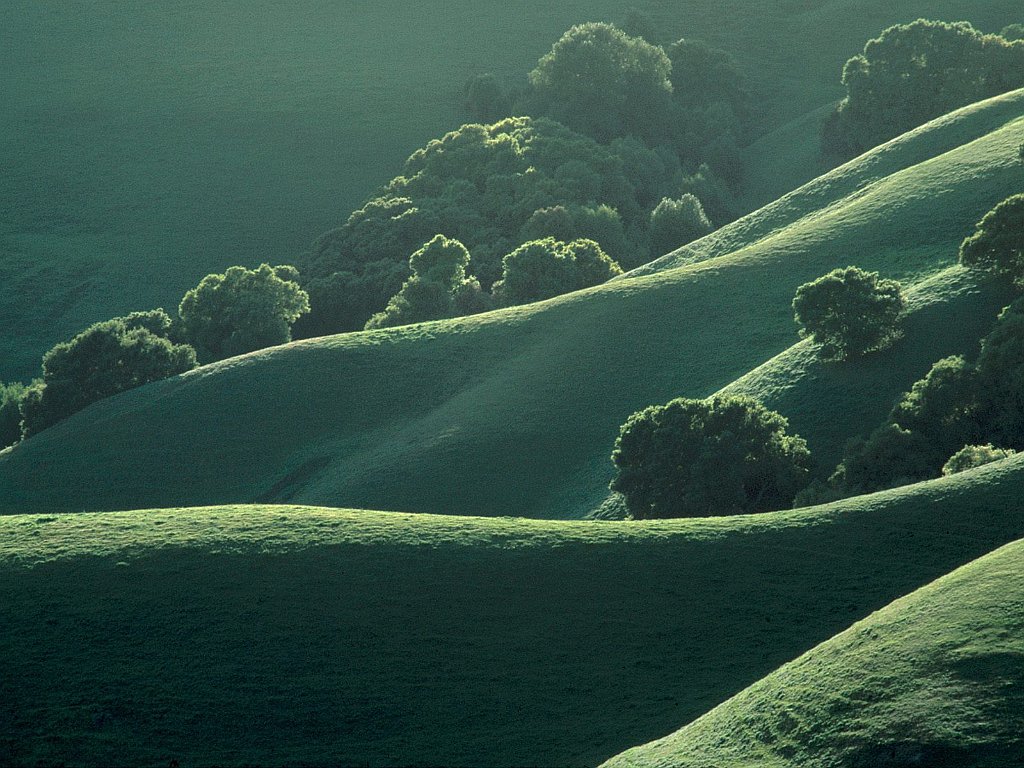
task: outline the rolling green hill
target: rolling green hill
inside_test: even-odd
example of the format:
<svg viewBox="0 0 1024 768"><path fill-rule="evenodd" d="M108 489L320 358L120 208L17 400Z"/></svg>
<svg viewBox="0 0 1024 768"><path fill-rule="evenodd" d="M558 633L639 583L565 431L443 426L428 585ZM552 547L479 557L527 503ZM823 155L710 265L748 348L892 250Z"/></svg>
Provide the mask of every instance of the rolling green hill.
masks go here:
<svg viewBox="0 0 1024 768"><path fill-rule="evenodd" d="M1024 765L1024 542L1017 541L900 600L787 665L673 735L629 751L604 764L608 768L826 768L869 766L991 767Z"/></svg>
<svg viewBox="0 0 1024 768"><path fill-rule="evenodd" d="M668 37L701 37L732 52L751 76L766 129L783 125L838 98L841 63L885 26L920 16L968 20L989 31L1020 19L1016 0L985 0L966 7L953 0L905 0L898 9L877 0L701 0L684 4L662 0L573 0L553 4L516 0L486 6L466 0L420 3L304 0L204 3L193 0L127 5L110 0L58 4L11 0L0 6L0 24L7 32L0 54L0 136L0 284L0 379L27 378L37 372L40 353L91 323L133 310L174 303L207 272L230 265L289 262L319 234L341 223L377 185L392 177L411 150L465 121L457 102L467 77L489 70L515 85L567 27L581 21L618 18L629 4L639 6ZM779 163L777 145L768 153L754 152L751 171L758 204L807 180L814 170L813 159ZM806 141L787 150L806 155Z"/></svg>
<svg viewBox="0 0 1024 768"><path fill-rule="evenodd" d="M980 555L1024 535L1024 457L942 480L813 509L734 518L636 523L567 522L447 517L289 507L255 507L64 515L17 515L0 518L0 759L0 763L185 764L552 765L589 766L692 720L862 617Z"/></svg>
<svg viewBox="0 0 1024 768"><path fill-rule="evenodd" d="M0 456L0 508L6 511L77 511L269 501L443 513L579 517L602 500L611 471L608 455L619 426L633 410L682 395L706 397L788 349L796 339L789 303L798 285L835 267L853 263L922 284L921 318L907 338L928 343L912 354L899 346L863 368L824 372L824 378L849 380L832 392L871 399L869 404L822 401L799 422L800 429L821 437L825 457L851 435L875 425L879 414L936 359L973 345L1003 299L988 289L970 289L956 271L932 277L954 261L958 243L987 209L1024 185L1024 166L1016 155L1024 134L1024 90L984 103L919 132L910 140L871 153L709 239L703 259L675 254L682 266L643 274L540 304L450 321L307 341L227 361L99 403ZM930 131L935 130L934 155L924 151ZM851 414L845 421L835 420L832 410ZM772 392L789 386L776 380Z"/></svg>

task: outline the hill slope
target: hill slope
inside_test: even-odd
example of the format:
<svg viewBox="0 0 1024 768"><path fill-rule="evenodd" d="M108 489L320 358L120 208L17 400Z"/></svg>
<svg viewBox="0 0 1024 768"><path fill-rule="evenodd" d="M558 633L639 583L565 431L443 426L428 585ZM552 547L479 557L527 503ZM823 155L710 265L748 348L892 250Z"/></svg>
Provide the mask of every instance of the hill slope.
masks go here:
<svg viewBox="0 0 1024 768"><path fill-rule="evenodd" d="M599 523L459 518L286 507L252 507L0 518L0 734L0 762L100 764L285 764L591 765L691 720L872 611L1024 533L1024 456L953 478L809 510L736 518L640 523Z"/></svg>
<svg viewBox="0 0 1024 768"><path fill-rule="evenodd" d="M669 38L699 37L732 51L750 74L768 127L784 123L838 98L841 63L884 27L922 15L948 19L967 18L988 31L1020 19L1016 1L985 0L966 7L953 0L904 0L898 9L879 0L676 2L665 0L566 0L556 4L515 0L484 7L469 0L418 3L299 0L253 4L234 0L214 4L185 0L127 6L114 0L62 5L12 0L0 5L0 26L8 31L2 51L0 179L0 279L7 288L0 299L0 379L34 375L42 352L90 323L132 310L175 302L208 271L231 264L290 261L322 232L339 224L378 185L394 175L410 151L466 120L458 106L462 84L473 74L491 70L515 85L573 22L618 18L629 4L644 9ZM765 173L785 192L804 179Z"/></svg>
<svg viewBox="0 0 1024 768"><path fill-rule="evenodd" d="M608 768L750 768L754 767L851 768L858 766L952 766L963 768L1024 765L1024 564L1024 542L1017 542L966 566L878 612L771 675L673 735L629 751L604 764Z"/></svg>
<svg viewBox="0 0 1024 768"><path fill-rule="evenodd" d="M313 340L237 358L101 402L0 456L0 510L94 510L267 501L448 513L562 517L582 515L602 499L612 470L607 457L620 424L636 409L682 395L706 397L790 347L796 337L789 304L798 284L851 261L914 281L924 279L952 263L960 240L984 211L1024 184L1017 148L1024 138L1023 90L967 111L955 131L974 137L953 149L946 148L948 121L937 124L936 156L879 178L855 170L860 163L886 174L897 162L870 154L808 191L741 221L714 241L731 243L732 253L612 283L547 302L471 318ZM890 401L940 356L963 350L964 309L984 328L999 299L984 292L950 290L944 294L953 311L935 313L928 354L910 369L898 351L879 358L871 389L851 387L878 404ZM844 425L853 433L875 425L871 423ZM833 447L850 436L831 431ZM917 140L906 145L913 154L921 151ZM800 428L826 430L803 421ZM808 210L804 196L818 202Z"/></svg>

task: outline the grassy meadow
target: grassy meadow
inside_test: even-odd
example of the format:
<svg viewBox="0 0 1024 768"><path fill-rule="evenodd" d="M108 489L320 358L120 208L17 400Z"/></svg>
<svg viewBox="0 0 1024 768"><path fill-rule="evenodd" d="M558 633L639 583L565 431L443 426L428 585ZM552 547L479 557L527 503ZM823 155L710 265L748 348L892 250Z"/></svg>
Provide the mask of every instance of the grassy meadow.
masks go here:
<svg viewBox="0 0 1024 768"><path fill-rule="evenodd" d="M1024 89L978 102L927 123L833 169L820 153L821 125L841 96L841 65L887 25L923 17L970 21L986 32L1023 20L1019 0L899 0L630 0L409 3L311 0L137 3L8 0L0 10L0 328L0 380L29 380L43 352L96 320L176 302L207 273L233 265L288 264L395 175L410 152L466 121L463 83L487 71L513 89L570 24L621 18L630 4L647 13L667 41L694 36L730 52L751 80L756 126L743 147L742 218L598 287L466 317L296 341L229 358L98 400L0 453L0 767L65 765L574 767L643 768L1001 768L1024 763L1024 454L934 480L817 506L758 514L666 520L587 520L608 502L614 440L632 412L679 397L746 394L783 415L812 451L811 480L829 476L850 439L879 426L897 398L947 355L973 356L1018 288L957 264L958 246L987 210L1024 188ZM901 335L891 347L848 362L823 362L816 344L799 338L791 300L799 286L850 264L902 281L907 301ZM146 334L119 321L123 344Z"/></svg>
<svg viewBox="0 0 1024 768"><path fill-rule="evenodd" d="M604 768L650 768L669 765L684 768L717 768L857 765L1008 766L1024 762L1024 745L1019 738L1024 725L1024 701L1017 683L1024 654L1024 542L1012 543L899 600L785 666L673 735L627 752L604 764Z"/></svg>
<svg viewBox="0 0 1024 768"><path fill-rule="evenodd" d="M102 763L112 754L131 764L163 764L183 754L191 764L547 765L590 766L688 722L869 613L1024 533L1024 516L1018 502L1024 480L1024 460L1013 460L948 479L808 510L706 520L602 523L489 519L266 506L62 515L17 515L0 518L0 645L3 704L0 760L17 764Z"/></svg>

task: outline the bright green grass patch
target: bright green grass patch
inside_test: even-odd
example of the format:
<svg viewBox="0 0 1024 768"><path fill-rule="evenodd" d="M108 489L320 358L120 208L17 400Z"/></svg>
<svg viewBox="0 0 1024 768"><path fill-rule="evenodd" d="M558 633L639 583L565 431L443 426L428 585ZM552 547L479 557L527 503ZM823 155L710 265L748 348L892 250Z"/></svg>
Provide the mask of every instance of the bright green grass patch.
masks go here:
<svg viewBox="0 0 1024 768"><path fill-rule="evenodd" d="M847 263L923 281L953 262L960 240L987 209L1024 183L1017 148L1024 137L1024 90L936 124L935 157L921 161L921 138L904 144L914 161L905 166L890 147L858 161L879 175L852 165L719 234L698 262L627 279L543 303L462 319L308 341L223 362L101 402L0 456L0 509L11 511L73 511L265 501L455 513L560 517L581 516L603 499L612 470L608 457L618 428L634 410L680 396L707 397L791 347L797 336L790 303L798 285ZM800 421L803 402L785 414L822 442L826 465L846 438L874 426L891 401L942 356L967 351L988 326L1003 297L971 286L956 271L934 278L935 301L921 303L924 320L907 334L917 347L888 352L866 366L815 372L828 380L848 378ZM851 414L845 422L830 418L832 410ZM957 134L957 148L949 148L949 131Z"/></svg>
<svg viewBox="0 0 1024 768"><path fill-rule="evenodd" d="M393 176L409 152L465 120L458 107L462 85L472 75L491 70L516 85L571 23L618 18L630 4L648 11L666 35L703 38L734 53L752 77L767 127L783 124L838 97L842 62L885 26L923 16L967 19L990 31L1020 19L1016 5L999 0L972 3L970 9L953 0L908 0L900 4L758 0L674 2L667 0L567 0L557 3L515 0L485 6L468 0L423 3L301 0L266 3L177 1L126 4L110 0L59 4L9 0L0 7L0 26L7 32L0 53L0 137L0 282L5 286L0 302L0 379L32 376L45 349L94 322L134 310L173 304L206 273L235 263L289 262L322 232L340 224L377 186ZM777 195L810 176L801 173L770 174Z"/></svg>
<svg viewBox="0 0 1024 768"><path fill-rule="evenodd" d="M860 766L1011 766L1024 764L1024 568L1024 542L1017 541L897 601L772 674L675 734L629 751L605 764L609 768L749 768L767 766L775 768L842 768Z"/></svg>
<svg viewBox="0 0 1024 768"><path fill-rule="evenodd" d="M1024 534L1024 459L1012 459L948 479L810 510L734 518L628 524L443 517L288 507L248 507L75 515L11 516L0 519L0 671L0 708L0 759L12 763L163 764L176 757L184 764L591 765L697 717L861 617L969 560Z"/></svg>

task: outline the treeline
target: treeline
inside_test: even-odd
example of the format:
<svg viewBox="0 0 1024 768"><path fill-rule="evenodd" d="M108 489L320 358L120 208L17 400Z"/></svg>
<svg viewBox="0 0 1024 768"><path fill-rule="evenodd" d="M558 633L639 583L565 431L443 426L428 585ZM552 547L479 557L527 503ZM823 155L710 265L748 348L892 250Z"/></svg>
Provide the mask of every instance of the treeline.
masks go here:
<svg viewBox="0 0 1024 768"><path fill-rule="evenodd" d="M296 335L311 336L407 322L408 318L435 319L565 293L585 285L545 242L591 241L615 263L604 279L684 245L735 217L734 193L742 177L739 147L748 128L750 94L743 73L728 54L698 41L680 40L665 47L604 22L573 26L536 65L524 90L510 95L491 74L473 78L466 88L466 108L481 122L467 124L411 155L402 171L339 228L322 236L300 265L313 310L296 328ZM439 235L460 242L470 254L453 301L439 300L433 313L397 310L425 284L408 259ZM506 269L521 261L526 247L548 265L547 289L513 298ZM627 25L644 33L642 17L633 14Z"/></svg>
<svg viewBox="0 0 1024 768"><path fill-rule="evenodd" d="M234 266L222 274L210 274L184 295L174 319L161 309L135 313L96 323L66 342L57 344L43 356L41 377L30 384L0 384L0 447L8 446L52 426L94 402L141 385L189 371L201 363L207 363L290 341L292 323L309 309L308 294L298 286L295 267L262 265L255 270Z"/></svg>
<svg viewBox="0 0 1024 768"><path fill-rule="evenodd" d="M635 412L622 426L611 457L617 471L610 490L620 495L625 511L635 519L743 514L811 505L952 474L1012 456L1024 448L1024 300L1020 298L1003 311L974 362L958 356L937 361L928 374L897 401L884 425L848 444L842 461L826 481L811 481L812 456L801 436L788 434L788 420L747 396L719 395L703 401L683 398ZM822 361L833 364L884 350L900 337L906 303L900 283L852 266L837 270L799 287L792 305L801 336L813 342ZM1024 196L1011 196L986 215L960 247L959 262L983 279L999 280L1024 291Z"/></svg>

